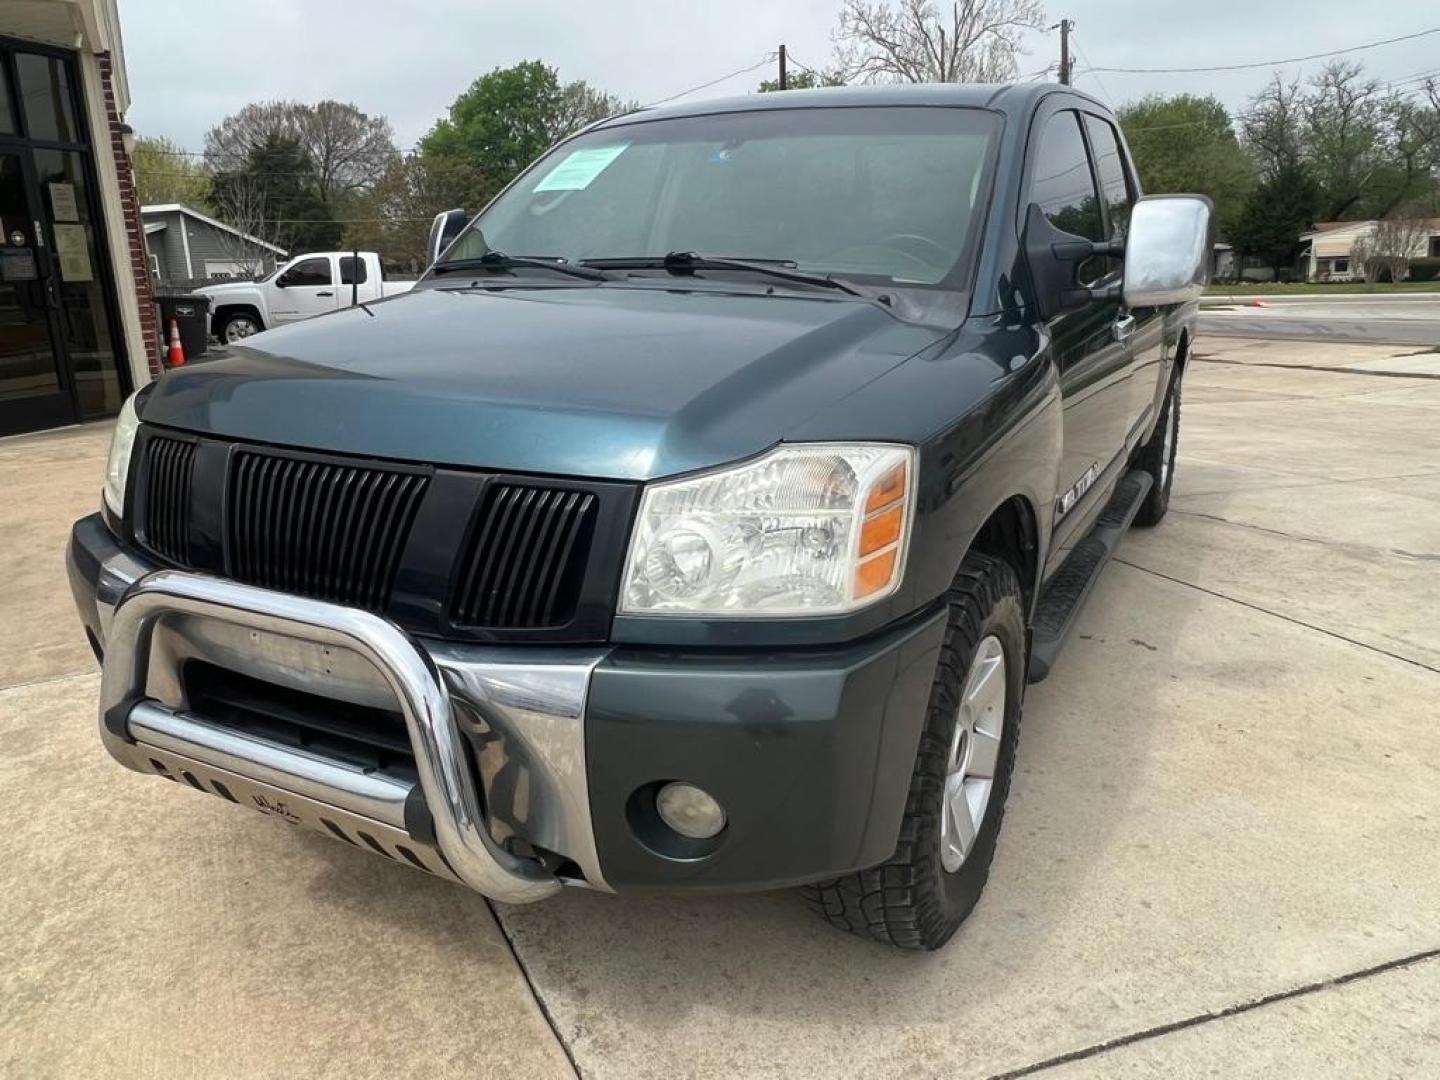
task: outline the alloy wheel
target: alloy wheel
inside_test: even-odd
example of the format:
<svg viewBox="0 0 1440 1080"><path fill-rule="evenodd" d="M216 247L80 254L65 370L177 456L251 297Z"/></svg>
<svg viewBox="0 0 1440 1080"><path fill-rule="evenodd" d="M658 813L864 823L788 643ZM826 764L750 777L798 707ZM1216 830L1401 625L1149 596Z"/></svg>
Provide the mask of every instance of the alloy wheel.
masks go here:
<svg viewBox="0 0 1440 1080"><path fill-rule="evenodd" d="M940 835L942 865L947 872L959 871L974 844L991 797L1001 747L1006 712L1007 684L1005 654L999 638L990 634L979 643L965 679L948 757Z"/></svg>

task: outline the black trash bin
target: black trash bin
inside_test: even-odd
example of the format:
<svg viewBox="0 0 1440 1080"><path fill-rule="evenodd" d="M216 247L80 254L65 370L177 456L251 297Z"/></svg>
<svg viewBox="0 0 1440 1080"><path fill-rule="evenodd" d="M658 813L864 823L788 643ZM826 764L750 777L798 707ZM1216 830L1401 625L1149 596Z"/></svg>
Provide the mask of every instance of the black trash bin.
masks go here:
<svg viewBox="0 0 1440 1080"><path fill-rule="evenodd" d="M210 297L185 293L160 294L155 297L161 316L161 333L164 349L168 350L171 320L175 320L178 325L182 345L187 361L203 356L206 352L210 325Z"/></svg>

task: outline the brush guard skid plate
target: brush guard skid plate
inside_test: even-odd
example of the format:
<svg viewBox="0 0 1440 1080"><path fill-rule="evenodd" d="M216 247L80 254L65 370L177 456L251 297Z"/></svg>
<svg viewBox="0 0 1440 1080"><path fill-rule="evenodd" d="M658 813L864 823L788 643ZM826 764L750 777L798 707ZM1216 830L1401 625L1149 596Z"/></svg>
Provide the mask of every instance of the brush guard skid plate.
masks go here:
<svg viewBox="0 0 1440 1080"><path fill-rule="evenodd" d="M115 608L106 639L100 702L100 733L109 753L127 767L181 782L462 883L495 900L516 904L542 899L560 889L561 881L536 860L519 857L501 848L488 829L465 738L458 726L449 695L431 657L393 623L365 611L190 573L164 570L145 575L127 590ZM403 717L415 759L419 789L387 776L220 726L188 711L169 708L145 696L154 630L167 615L194 616L353 653L374 667L393 692ZM416 820L433 820L433 837L416 835Z"/></svg>

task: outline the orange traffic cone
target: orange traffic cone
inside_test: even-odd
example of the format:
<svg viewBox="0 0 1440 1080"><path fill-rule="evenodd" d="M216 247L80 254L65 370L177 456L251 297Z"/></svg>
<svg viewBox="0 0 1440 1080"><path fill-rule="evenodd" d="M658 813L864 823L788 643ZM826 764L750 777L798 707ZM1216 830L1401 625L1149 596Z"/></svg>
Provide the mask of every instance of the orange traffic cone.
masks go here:
<svg viewBox="0 0 1440 1080"><path fill-rule="evenodd" d="M167 357L168 366L175 367L183 365L186 359L181 341L177 320L173 318L170 320L169 337L169 343Z"/></svg>

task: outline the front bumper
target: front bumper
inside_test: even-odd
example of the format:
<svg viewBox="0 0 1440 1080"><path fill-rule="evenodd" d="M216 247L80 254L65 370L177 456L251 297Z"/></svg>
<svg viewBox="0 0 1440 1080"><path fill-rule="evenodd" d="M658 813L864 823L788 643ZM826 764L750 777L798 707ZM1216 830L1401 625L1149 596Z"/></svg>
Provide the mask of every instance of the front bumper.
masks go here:
<svg viewBox="0 0 1440 1080"><path fill-rule="evenodd" d="M167 571L119 543L97 514L75 523L68 551L70 587L102 665L101 735L110 753L130 768L167 777L464 883L495 899L519 903L548 895L564 883L610 891L764 889L825 878L882 862L894 849L944 626L943 612L932 612L861 643L805 651L661 650L622 646L587 649L523 646L492 647L412 638L383 618L361 611L200 575ZM404 717L418 775L399 778L220 726L190 708L180 671L192 659L334 700L397 709ZM654 812L653 791L671 779L698 784L724 805L728 823L719 837L699 844L669 832Z"/></svg>

